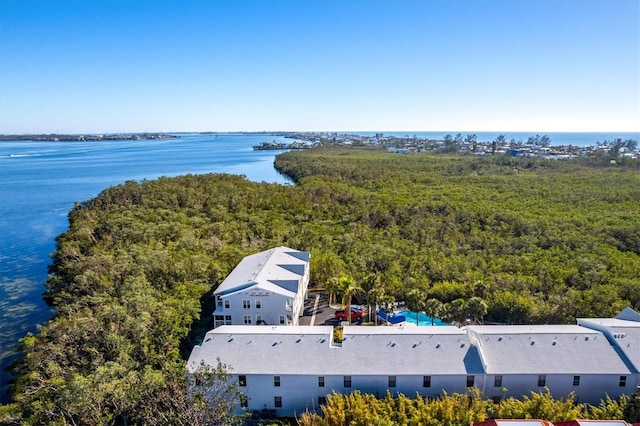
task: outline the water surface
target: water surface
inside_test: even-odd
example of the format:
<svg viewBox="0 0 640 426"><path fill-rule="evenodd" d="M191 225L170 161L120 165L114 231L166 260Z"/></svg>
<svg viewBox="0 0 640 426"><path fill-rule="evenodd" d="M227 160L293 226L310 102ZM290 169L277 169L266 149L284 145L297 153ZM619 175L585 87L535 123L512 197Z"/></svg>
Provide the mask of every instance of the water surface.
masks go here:
<svg viewBox="0 0 640 426"><path fill-rule="evenodd" d="M273 168L273 160L278 151L253 151L252 146L268 140L282 141L281 137L259 135L183 135L178 139L139 141L64 142L0 142L0 400L6 403L8 376L4 370L16 356L15 350L19 339L29 332L35 332L38 324L44 324L52 312L42 300L50 254L55 248L55 237L68 228L67 214L74 204L94 197L106 188L130 180L138 181L160 177L202 173L229 173L245 175L250 180L285 184L289 181Z"/></svg>

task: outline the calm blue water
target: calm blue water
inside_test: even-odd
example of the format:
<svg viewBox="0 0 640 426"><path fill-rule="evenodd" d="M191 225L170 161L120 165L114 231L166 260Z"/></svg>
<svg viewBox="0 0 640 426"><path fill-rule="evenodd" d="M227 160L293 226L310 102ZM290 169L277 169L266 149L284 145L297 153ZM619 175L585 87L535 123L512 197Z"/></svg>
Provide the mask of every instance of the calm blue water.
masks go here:
<svg viewBox="0 0 640 426"><path fill-rule="evenodd" d="M20 338L47 320L52 313L42 300L50 254L55 248L55 237L68 228L67 214L75 202L93 198L105 188L131 180L153 179L158 177L212 172L243 174L250 180L280 183L287 183L286 178L277 173L273 167L273 160L278 151L253 151L251 147L267 140L284 140L273 136L187 135L178 139L155 141L81 142L0 142L0 369L0 400L6 401L7 374L4 370L15 356L15 349Z"/></svg>
<svg viewBox="0 0 640 426"><path fill-rule="evenodd" d="M542 136L546 134L551 140L550 146L570 145L575 146L592 146L603 142L607 140L611 141L620 138L624 140L629 139L633 139L640 142L640 132L629 132L587 133L549 132L467 132L450 131L446 132L381 132L385 135L390 136L402 137L406 136L411 137L415 136L428 139L441 140L448 134L454 137L458 132L464 136L475 133L479 142L489 142L495 140L500 134L504 135L507 141L514 139L518 141L526 142L529 137ZM374 136L377 132L346 132L349 134L357 134L370 136Z"/></svg>
<svg viewBox="0 0 640 426"><path fill-rule="evenodd" d="M414 324L421 326L431 326L431 317L426 315L421 312L418 315L418 319L419 323L416 322L416 313L411 311L402 311L395 314L398 315L402 315L406 318L406 322ZM438 326L449 325L449 324L444 322L438 318L434 318L434 326Z"/></svg>

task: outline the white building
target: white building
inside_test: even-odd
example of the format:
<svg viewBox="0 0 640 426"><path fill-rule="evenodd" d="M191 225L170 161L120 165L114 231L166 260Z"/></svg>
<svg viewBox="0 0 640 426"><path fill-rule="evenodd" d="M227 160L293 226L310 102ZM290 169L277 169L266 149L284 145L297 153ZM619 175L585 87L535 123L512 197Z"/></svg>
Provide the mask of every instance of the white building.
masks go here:
<svg viewBox="0 0 640 426"><path fill-rule="evenodd" d="M273 410L279 416L292 416L317 409L333 391L346 394L356 390L382 397L387 393L433 397L447 393L465 393L471 386L479 389L485 398L519 397L549 389L554 398L565 398L572 392L579 403L597 404L608 395L612 398L635 392L639 374L637 366L640 361L640 321L635 321L631 311L625 314L625 319L578 319L580 325L470 326L464 330L450 326L424 327L344 326L342 342L333 342L333 326L220 326L207 333L202 344L194 347L187 366L191 372L202 363L215 366L218 360L230 366L246 399L244 409L256 411Z"/></svg>
<svg viewBox="0 0 640 426"><path fill-rule="evenodd" d="M247 398L247 410L275 409L278 416L294 416L309 410L316 410L332 392L347 393L356 390L384 397L388 389L392 394L401 393L412 396L418 393L424 396L434 397L444 393L462 393L472 386L483 387L483 373L477 351L469 343L464 332L453 326L431 327L371 327L345 326L342 343L334 343L332 338L333 326L268 327L250 326L222 326L207 333L202 344L194 348L187 364L192 371L202 362L215 366L218 360L231 366L242 391Z"/></svg>
<svg viewBox="0 0 640 426"><path fill-rule="evenodd" d="M250 325L255 324L278 325L298 325L298 318L302 315L309 279L309 265L310 253L291 249L286 247L277 247L244 258L213 293L217 302L214 317L214 328L223 325Z"/></svg>
<svg viewBox="0 0 640 426"><path fill-rule="evenodd" d="M484 396L490 398L517 397L549 389L555 398L566 398L570 393L574 393L577 401L596 404L607 395L614 399L623 394L629 394L635 391L636 371L626 364L603 334L597 331L576 325L512 325L508 326L467 326L467 333L472 344L478 348L486 376L484 388L480 388Z"/></svg>
<svg viewBox="0 0 640 426"><path fill-rule="evenodd" d="M632 371L636 372L635 381L631 384L635 386L640 386L640 369L640 314L628 308L615 318L581 318L577 319L578 324L584 327L602 332L609 342L618 352L621 358Z"/></svg>

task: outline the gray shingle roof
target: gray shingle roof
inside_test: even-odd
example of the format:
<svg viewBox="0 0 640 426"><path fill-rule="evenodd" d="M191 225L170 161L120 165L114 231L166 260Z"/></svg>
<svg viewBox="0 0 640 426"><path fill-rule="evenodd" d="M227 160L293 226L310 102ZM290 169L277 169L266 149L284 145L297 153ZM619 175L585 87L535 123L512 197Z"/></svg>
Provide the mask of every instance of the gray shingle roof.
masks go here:
<svg viewBox="0 0 640 426"><path fill-rule="evenodd" d="M305 265L309 263L310 254L285 247L277 247L262 252L247 256L239 263L214 292L214 294L226 294L256 285L270 283L275 285L295 294L298 290L298 284L305 271Z"/></svg>
<svg viewBox="0 0 640 426"><path fill-rule="evenodd" d="M467 330L472 341L476 342L488 374L630 374L631 372L602 333L576 325L547 325L517 326L510 325L506 326L469 326Z"/></svg>
<svg viewBox="0 0 640 426"><path fill-rule="evenodd" d="M617 345L624 354L635 367L635 369L640 370L640 322L632 320L631 321L615 318L578 318L578 323L583 326L592 329L608 331L610 335L613 339L613 343Z"/></svg>
<svg viewBox="0 0 640 426"><path fill-rule="evenodd" d="M276 326L272 327L258 326L222 326L207 333L202 345L194 348L189 359L189 368L197 367L201 360L215 366L217 358L232 367L235 372L247 374L367 375L394 375L483 374L482 367L476 350L470 345L465 333L455 327L345 327L341 346L332 344L332 326Z"/></svg>

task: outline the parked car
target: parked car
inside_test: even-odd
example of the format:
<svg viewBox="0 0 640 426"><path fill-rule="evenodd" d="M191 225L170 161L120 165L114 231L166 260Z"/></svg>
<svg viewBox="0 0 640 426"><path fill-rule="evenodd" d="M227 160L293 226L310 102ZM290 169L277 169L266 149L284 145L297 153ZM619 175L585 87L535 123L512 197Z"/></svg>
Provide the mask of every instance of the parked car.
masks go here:
<svg viewBox="0 0 640 426"><path fill-rule="evenodd" d="M352 320L362 318L364 315L363 309L353 306L351 308L351 318ZM345 309L340 309L335 312L335 318L342 320L347 320L347 313Z"/></svg>

